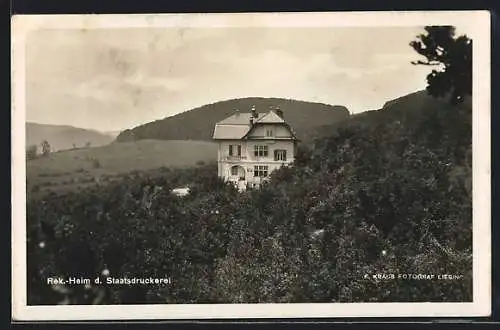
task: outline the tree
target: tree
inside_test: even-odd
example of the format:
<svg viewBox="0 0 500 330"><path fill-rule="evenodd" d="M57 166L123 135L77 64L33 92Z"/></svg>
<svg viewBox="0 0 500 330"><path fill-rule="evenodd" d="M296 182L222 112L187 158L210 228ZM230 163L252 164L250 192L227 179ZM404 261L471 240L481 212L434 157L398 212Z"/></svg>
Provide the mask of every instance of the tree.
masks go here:
<svg viewBox="0 0 500 330"><path fill-rule="evenodd" d="M37 145L31 145L26 148L26 159L28 160L35 159L37 155Z"/></svg>
<svg viewBox="0 0 500 330"><path fill-rule="evenodd" d="M426 34L421 34L417 36L417 40L410 42L410 46L419 54L425 57L426 61L418 60L411 63L415 65L427 65L436 67L427 77L428 84L427 89L428 93L435 97L444 97L449 95L451 104L458 104L463 102L465 96L472 95L472 40L465 35L455 37L455 27L451 26L425 26Z"/></svg>
<svg viewBox="0 0 500 330"><path fill-rule="evenodd" d="M41 145L42 149L42 153L44 156L50 154L51 150L51 147L47 140L44 140Z"/></svg>

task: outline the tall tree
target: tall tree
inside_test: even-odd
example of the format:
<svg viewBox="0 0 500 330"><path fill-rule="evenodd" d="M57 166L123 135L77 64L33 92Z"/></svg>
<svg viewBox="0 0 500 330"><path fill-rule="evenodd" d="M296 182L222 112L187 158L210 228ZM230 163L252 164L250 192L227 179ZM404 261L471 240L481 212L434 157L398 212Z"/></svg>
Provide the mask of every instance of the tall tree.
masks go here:
<svg viewBox="0 0 500 330"><path fill-rule="evenodd" d="M51 150L51 147L48 141L46 140L44 140L41 145L42 149L42 154L45 155L46 155L50 154Z"/></svg>
<svg viewBox="0 0 500 330"><path fill-rule="evenodd" d="M428 84L427 89L428 93L435 97L450 97L450 103L455 104L462 103L467 95L472 95L472 40L465 35L455 36L456 27L450 26L425 26L426 33L418 35L416 40L410 42L410 46L419 54L425 57L425 61L420 60L412 62L412 64L419 65L426 65L435 67L427 77Z"/></svg>

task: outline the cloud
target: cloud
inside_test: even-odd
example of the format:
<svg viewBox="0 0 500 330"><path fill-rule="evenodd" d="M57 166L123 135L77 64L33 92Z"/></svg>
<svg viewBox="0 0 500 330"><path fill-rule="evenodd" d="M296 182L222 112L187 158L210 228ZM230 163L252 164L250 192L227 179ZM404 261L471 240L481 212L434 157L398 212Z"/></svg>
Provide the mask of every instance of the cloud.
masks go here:
<svg viewBox="0 0 500 330"><path fill-rule="evenodd" d="M368 68L351 65L347 65L338 60L336 54L326 53L321 53L312 56L301 65L303 74L313 79L320 79L339 78L355 80L365 78L382 73L387 73L398 70L402 67L397 63L386 61L379 61L372 57L368 60L373 64Z"/></svg>
<svg viewBox="0 0 500 330"><path fill-rule="evenodd" d="M122 129L177 113L201 105L235 97L255 96L284 97L346 105L355 111L373 108L404 91L411 91L425 87L425 77L422 70L410 64L417 54L407 45L419 29L367 28L229 28L189 29L168 28L164 29L119 29L42 31L30 37L27 49L27 118L32 121L51 120L55 123L109 130Z"/></svg>
<svg viewBox="0 0 500 330"><path fill-rule="evenodd" d="M158 88L167 90L171 92L179 92L184 90L189 87L189 83L188 78L176 77L169 77L147 76L139 72L127 78L124 81L126 84L140 88L147 89L158 89Z"/></svg>

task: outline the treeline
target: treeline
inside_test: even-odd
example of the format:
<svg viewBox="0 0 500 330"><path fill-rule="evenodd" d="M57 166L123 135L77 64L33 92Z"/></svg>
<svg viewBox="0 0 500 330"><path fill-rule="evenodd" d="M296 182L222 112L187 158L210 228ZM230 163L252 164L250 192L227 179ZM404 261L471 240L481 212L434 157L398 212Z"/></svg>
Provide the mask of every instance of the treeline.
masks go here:
<svg viewBox="0 0 500 330"><path fill-rule="evenodd" d="M47 140L45 140L40 143L40 149L37 144L33 144L26 146L26 160L31 160L35 159L40 156L46 156L50 154L52 152L57 152L53 149L50 144ZM87 142L83 145L79 147L74 143L73 142L71 150L74 150L86 148L90 148L91 146L91 142ZM61 151L62 150L57 150L57 151Z"/></svg>
<svg viewBox="0 0 500 330"><path fill-rule="evenodd" d="M329 138L317 140L314 147L301 149L294 167L274 171L270 182L260 189L239 193L218 179L215 165L207 165L185 170L171 170L147 174L137 173L109 185L83 189L64 195L51 194L28 198L28 303L33 304L144 303L339 302L472 301L472 267L471 106L450 107L436 101L433 106L425 106L418 112L401 112L396 109L387 109L367 115L365 119L354 119L332 130ZM52 287L46 284L46 278L52 276L171 277L170 285L117 285ZM390 275L407 274L462 275L455 280L391 279ZM170 189L187 184L191 187L191 194L181 199L170 193ZM385 274L388 278L373 278Z"/></svg>

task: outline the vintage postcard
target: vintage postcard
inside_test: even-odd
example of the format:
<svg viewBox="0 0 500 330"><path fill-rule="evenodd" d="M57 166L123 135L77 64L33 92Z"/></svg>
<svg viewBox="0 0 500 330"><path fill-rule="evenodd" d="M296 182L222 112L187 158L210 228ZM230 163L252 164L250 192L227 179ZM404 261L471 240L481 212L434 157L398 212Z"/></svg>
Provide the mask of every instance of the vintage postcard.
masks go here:
<svg viewBox="0 0 500 330"><path fill-rule="evenodd" d="M491 295L490 182L490 15L488 11L432 12L367 12L111 15L51 15L15 16L12 20L12 142L12 316L14 320L165 320L372 317L463 317L489 316Z"/></svg>

